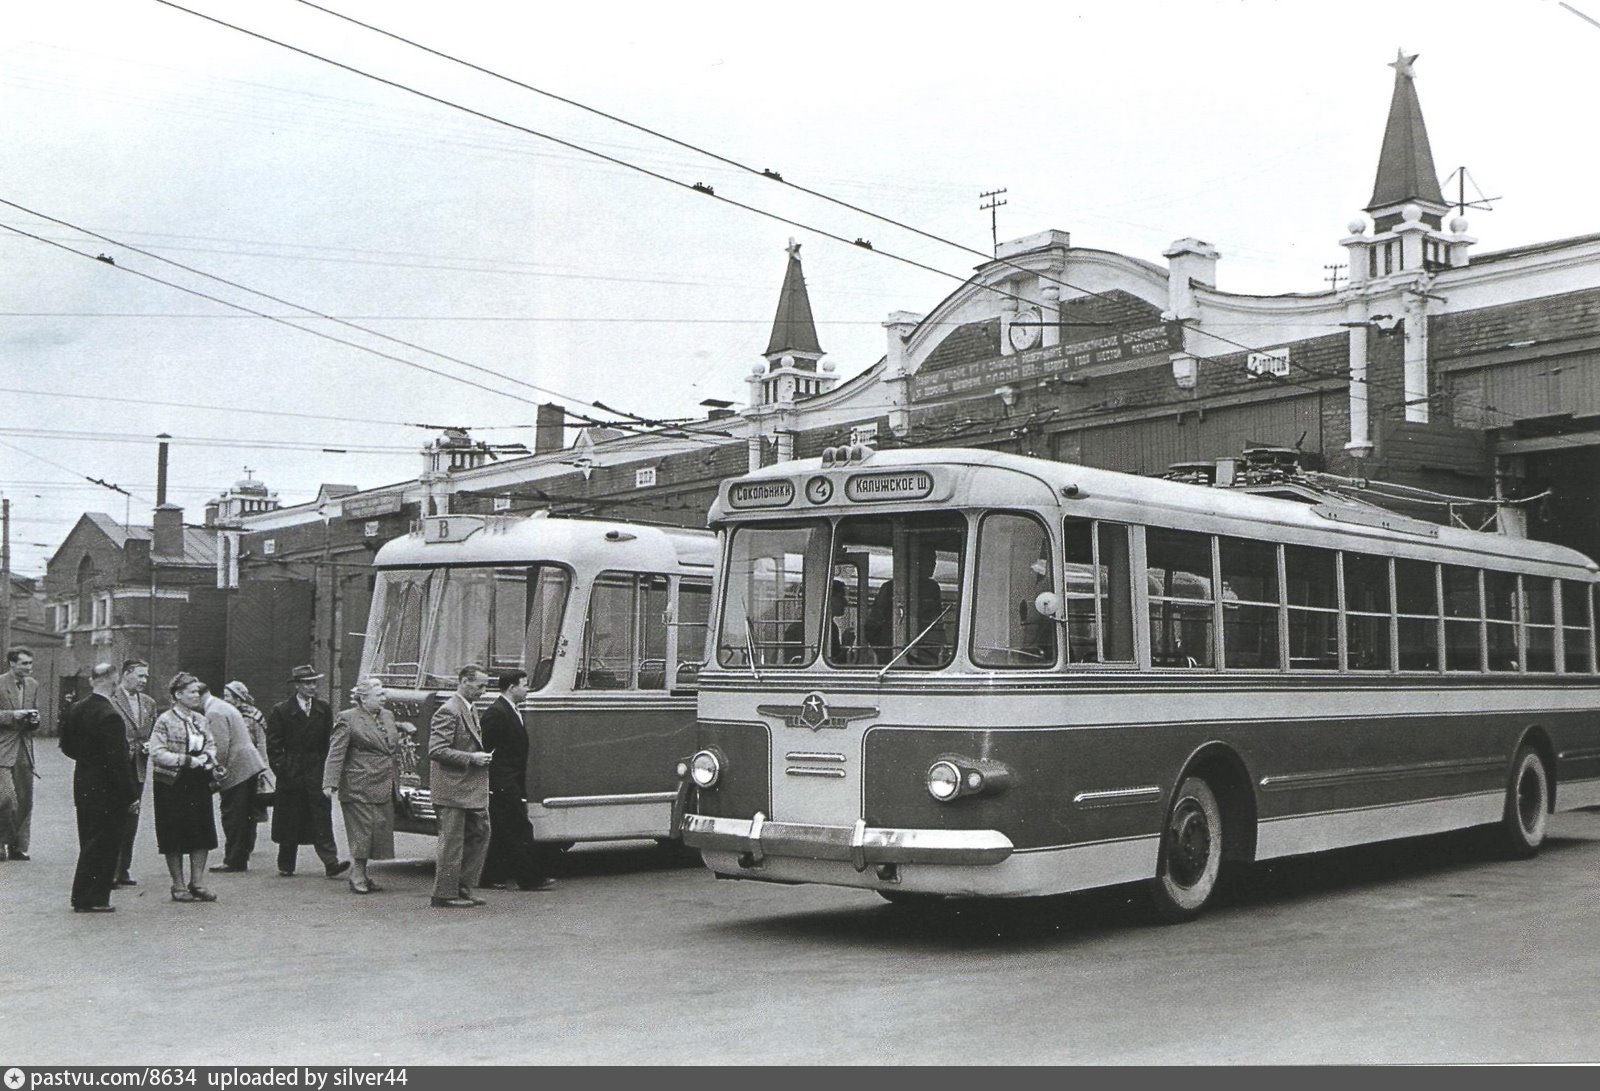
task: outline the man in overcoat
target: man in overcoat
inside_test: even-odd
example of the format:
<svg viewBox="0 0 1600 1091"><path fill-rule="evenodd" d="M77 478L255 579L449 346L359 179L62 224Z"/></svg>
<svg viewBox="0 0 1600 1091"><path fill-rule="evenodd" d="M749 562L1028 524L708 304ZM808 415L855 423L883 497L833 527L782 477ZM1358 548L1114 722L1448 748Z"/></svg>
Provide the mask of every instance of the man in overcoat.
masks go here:
<svg viewBox="0 0 1600 1091"><path fill-rule="evenodd" d="M130 762L141 794L124 819L123 837L119 852L117 876L114 885L120 887L134 886L138 883L131 876L131 867L142 808L142 795L148 767L148 741L152 731L157 711L156 701L145 693L149 679L149 666L144 660L133 658L122 663L121 678L111 694L111 702L124 722Z"/></svg>
<svg viewBox="0 0 1600 1091"><path fill-rule="evenodd" d="M436 878L431 904L435 907L463 908L486 904L471 892L481 876L491 829L489 811L489 768L493 756L484 750L482 731L473 704L488 685L488 676L481 666L469 664L458 671L458 690L443 703L430 722L429 751L431 763L429 788L438 823Z"/></svg>
<svg viewBox="0 0 1600 1091"><path fill-rule="evenodd" d="M552 889L554 881L543 874L540 856L534 843L527 808L527 774L529 742L519 705L528 692L526 670L502 670L496 682L501 695L481 714L484 747L493 755L489 773L489 813L492 832L482 878L485 885L494 886L510 881L526 892Z"/></svg>
<svg viewBox="0 0 1600 1091"><path fill-rule="evenodd" d="M26 862L30 840L34 777L33 740L40 723L38 707L38 682L32 676L34 657L30 649L19 646L7 649L8 672L0 676L0 858Z"/></svg>
<svg viewBox="0 0 1600 1091"><path fill-rule="evenodd" d="M91 674L92 694L71 706L64 720L60 740L61 750L76 762L74 794L80 850L71 893L71 907L78 913L114 913L110 899L127 813L139 803L140 791L128 753L124 721L110 700L119 674L111 663L95 665Z"/></svg>
<svg viewBox="0 0 1600 1091"><path fill-rule="evenodd" d="M271 829L272 838L278 845L278 871L283 877L295 874L299 845L312 844L328 878L338 877L350 868L350 862L339 860L333 834L331 803L322 793L321 782L328 751L332 722L332 708L317 696L318 683L323 676L309 665L294 667L290 680L296 694L272 708L267 720L268 761L278 784Z"/></svg>

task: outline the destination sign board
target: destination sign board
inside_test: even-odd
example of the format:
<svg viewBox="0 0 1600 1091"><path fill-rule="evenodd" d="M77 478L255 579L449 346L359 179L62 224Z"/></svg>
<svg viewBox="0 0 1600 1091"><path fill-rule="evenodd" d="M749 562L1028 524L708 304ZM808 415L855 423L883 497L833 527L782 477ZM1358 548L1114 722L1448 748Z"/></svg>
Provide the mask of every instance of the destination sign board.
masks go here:
<svg viewBox="0 0 1600 1091"><path fill-rule="evenodd" d="M795 488L793 482L786 480L768 480L735 483L729 487L728 499L730 506L737 509L775 508L787 506L794 500Z"/></svg>
<svg viewBox="0 0 1600 1091"><path fill-rule="evenodd" d="M1016 354L944 367L934 371L920 371L912 377L911 394L913 401L944 397L1016 382L1042 379L1091 366L1176 351L1182 348L1182 331L1179 323L1156 323Z"/></svg>
<svg viewBox="0 0 1600 1091"><path fill-rule="evenodd" d="M845 497L852 502L873 502L918 500L927 498L933 492L933 477L929 472L913 471L886 472L853 475L846 480Z"/></svg>

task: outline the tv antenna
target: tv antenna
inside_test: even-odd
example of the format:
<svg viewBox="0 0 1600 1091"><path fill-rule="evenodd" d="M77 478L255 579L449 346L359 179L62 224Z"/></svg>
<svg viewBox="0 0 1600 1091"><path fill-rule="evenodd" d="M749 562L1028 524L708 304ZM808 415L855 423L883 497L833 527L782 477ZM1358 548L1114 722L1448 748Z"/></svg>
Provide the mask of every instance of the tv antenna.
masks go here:
<svg viewBox="0 0 1600 1091"><path fill-rule="evenodd" d="M1492 211L1494 201L1500 200L1500 197L1487 197L1469 173L1465 165L1459 167L1444 180L1442 188L1447 190L1453 180L1456 184L1458 195L1455 204L1458 216L1463 216L1468 208ZM1469 182L1477 196L1472 201L1467 198L1467 187Z"/></svg>

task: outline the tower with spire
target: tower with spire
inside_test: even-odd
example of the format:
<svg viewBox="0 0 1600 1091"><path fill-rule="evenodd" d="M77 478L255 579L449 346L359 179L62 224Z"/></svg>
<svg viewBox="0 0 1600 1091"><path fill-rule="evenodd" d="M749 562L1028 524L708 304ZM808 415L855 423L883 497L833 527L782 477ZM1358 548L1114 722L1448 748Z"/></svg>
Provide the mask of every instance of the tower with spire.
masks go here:
<svg viewBox="0 0 1600 1091"><path fill-rule="evenodd" d="M751 405L776 405L790 403L828 391L837 383L831 363L821 363L825 354L819 343L800 259L800 244L791 238L787 247L788 263L768 344L764 354L767 363L755 365L748 380L752 388Z"/></svg>

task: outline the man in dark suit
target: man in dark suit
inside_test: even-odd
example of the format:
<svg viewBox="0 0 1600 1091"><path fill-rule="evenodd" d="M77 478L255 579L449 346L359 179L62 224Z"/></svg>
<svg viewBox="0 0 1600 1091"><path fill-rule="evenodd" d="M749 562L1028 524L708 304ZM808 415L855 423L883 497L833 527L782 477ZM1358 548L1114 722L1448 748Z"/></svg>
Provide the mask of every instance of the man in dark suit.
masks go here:
<svg viewBox="0 0 1600 1091"><path fill-rule="evenodd" d="M529 742L519 705L528 693L527 672L520 669L501 671L496 682L501 694L481 716L483 745L493 755L489 771L489 811L491 834L482 879L484 886L498 886L510 881L526 892L552 889L555 881L543 875L528 816L526 788Z"/></svg>
<svg viewBox="0 0 1600 1091"><path fill-rule="evenodd" d="M149 678L149 666L143 660L134 658L123 661L121 679L111 694L111 702L124 722L131 766L140 790L141 799L148 766L148 743L156 716L156 702L145 693ZM139 799L125 817L115 885L121 887L138 885L130 873L142 805Z"/></svg>
<svg viewBox="0 0 1600 1091"><path fill-rule="evenodd" d="M280 876L292 876L296 869L299 845L312 844L328 878L337 878L350 868L350 862L339 860L333 832L331 802L322 792L322 778L328 752L333 719L330 706L317 696L318 682L323 676L309 665L295 667L290 677L296 695L272 708L267 720L266 731L269 764L278 785L270 835L279 846L278 869Z"/></svg>
<svg viewBox="0 0 1600 1091"><path fill-rule="evenodd" d="M459 669L457 691L442 704L431 720L428 749L431 760L429 788L438 823L436 879L431 904L435 907L464 908L488 903L474 896L471 890L480 880L491 830L489 811L489 769L493 756L485 751L478 717L473 704L488 685L488 676L481 666L472 663Z"/></svg>
<svg viewBox="0 0 1600 1091"><path fill-rule="evenodd" d="M71 891L71 907L78 913L114 913L110 898L127 812L139 803L139 786L129 759L124 722L110 700L119 675L110 662L95 666L91 674L91 695L73 704L65 717L60 738L61 750L76 762L74 793L80 851Z"/></svg>
<svg viewBox="0 0 1600 1091"><path fill-rule="evenodd" d="M8 672L0 676L0 858L27 862L30 837L34 778L33 737L39 726L38 695L39 684L32 676L34 657L30 649L19 646L7 650Z"/></svg>

